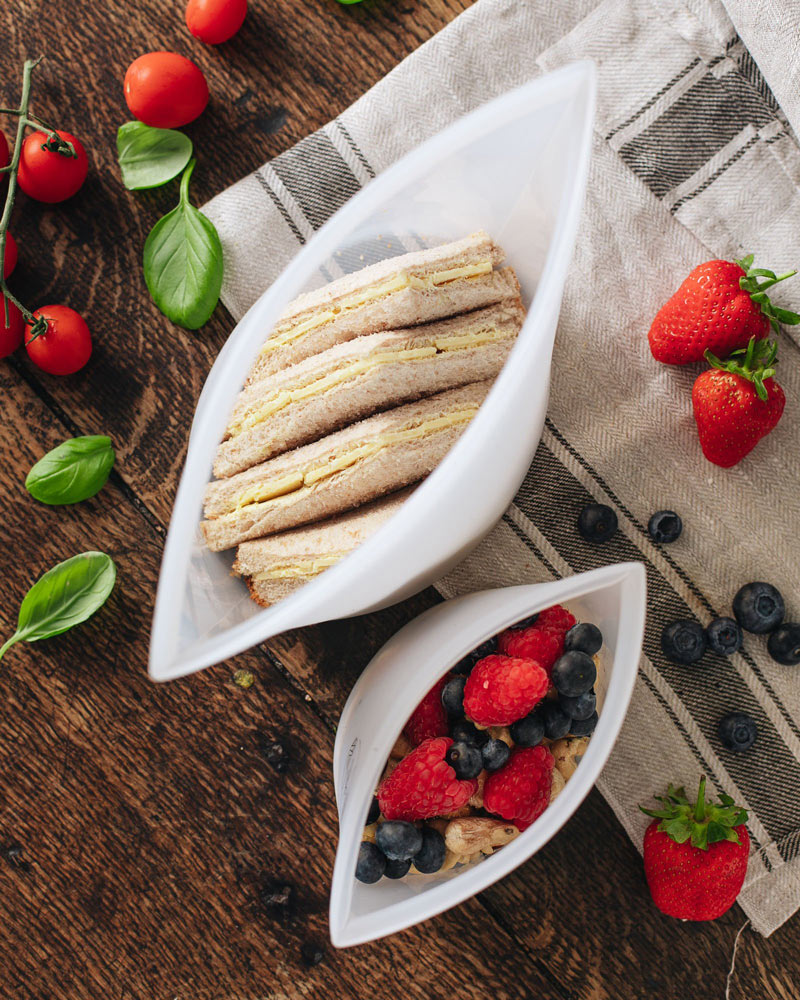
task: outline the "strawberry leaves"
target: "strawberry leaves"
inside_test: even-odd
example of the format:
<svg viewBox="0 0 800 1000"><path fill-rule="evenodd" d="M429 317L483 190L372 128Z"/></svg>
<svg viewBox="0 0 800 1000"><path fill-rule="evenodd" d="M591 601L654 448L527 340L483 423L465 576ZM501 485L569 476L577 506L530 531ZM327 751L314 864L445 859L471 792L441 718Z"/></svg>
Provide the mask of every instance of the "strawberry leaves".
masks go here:
<svg viewBox="0 0 800 1000"><path fill-rule="evenodd" d="M733 351L725 362L720 359L709 350L704 351L704 356L712 367L738 375L752 382L759 398L766 402L768 398L768 390L764 384L765 380L774 376L777 357L778 344L768 339L758 340L752 336L746 348Z"/></svg>
<svg viewBox="0 0 800 1000"><path fill-rule="evenodd" d="M692 846L706 851L710 844L726 841L739 844L740 838L736 828L745 823L748 817L744 809L736 805L731 797L725 794L720 794L718 803L707 802L705 798L706 779L704 775L700 780L696 802L690 802L683 787L676 788L670 784L666 796L653 796L662 804L662 808L652 810L639 806L644 814L660 820L658 830L665 833L679 845L690 841Z"/></svg>
<svg viewBox="0 0 800 1000"><path fill-rule="evenodd" d="M769 321L775 333L779 332L779 324L792 325L800 324L800 315L793 312L775 307L766 294L766 290L778 283L796 274L796 269L781 275L777 275L771 270L752 267L754 256L750 254L745 257L734 261L741 267L745 274L739 281L739 287L750 295L751 300L759 306L763 314ZM759 278L765 279L759 283Z"/></svg>

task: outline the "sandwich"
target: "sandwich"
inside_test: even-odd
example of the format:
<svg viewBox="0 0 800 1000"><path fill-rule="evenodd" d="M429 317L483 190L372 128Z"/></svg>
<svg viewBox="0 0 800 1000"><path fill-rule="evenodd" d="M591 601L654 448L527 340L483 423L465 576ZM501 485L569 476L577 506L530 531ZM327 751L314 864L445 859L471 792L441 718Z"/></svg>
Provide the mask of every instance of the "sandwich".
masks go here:
<svg viewBox="0 0 800 1000"><path fill-rule="evenodd" d="M214 464L216 477L231 476L269 458L319 438L336 429L372 413L456 387L497 377L525 320L522 304L518 297L484 309L417 327L373 334L342 343L285 370L250 383L239 396Z"/></svg>
<svg viewBox="0 0 800 1000"><path fill-rule="evenodd" d="M362 335L424 323L496 303L519 295L519 286L512 268L495 269L505 256L486 233L480 232L455 242L386 259L300 296L285 310L259 353L250 376L252 380L288 367L338 344Z"/></svg>
<svg viewBox="0 0 800 1000"><path fill-rule="evenodd" d="M328 436L209 485L205 497L203 530L207 546L217 552L250 540L340 514L423 479L436 467L479 409L491 386L491 381L482 381L379 413Z"/></svg>
<svg viewBox="0 0 800 1000"><path fill-rule="evenodd" d="M264 607L268 607L290 594L353 551L398 511L414 488L409 488L318 524L294 529L267 537L244 542L238 548L232 571L244 577L252 599Z"/></svg>

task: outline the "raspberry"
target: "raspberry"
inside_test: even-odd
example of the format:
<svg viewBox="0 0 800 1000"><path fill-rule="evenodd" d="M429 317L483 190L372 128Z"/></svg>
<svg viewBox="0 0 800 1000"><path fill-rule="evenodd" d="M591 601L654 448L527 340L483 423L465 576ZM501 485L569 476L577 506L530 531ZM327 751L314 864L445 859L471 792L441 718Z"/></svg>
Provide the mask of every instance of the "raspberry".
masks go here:
<svg viewBox="0 0 800 1000"><path fill-rule="evenodd" d="M549 685L548 674L536 661L499 655L490 655L479 661L466 681L464 693L464 711L469 719L481 726L508 725L528 714L544 696Z"/></svg>
<svg viewBox="0 0 800 1000"><path fill-rule="evenodd" d="M414 821L452 813L464 806L477 790L477 780L458 780L454 770L445 759L445 754L453 742L449 737L440 737L426 740L405 757L392 772L378 787L377 794L381 812L387 820Z"/></svg>
<svg viewBox="0 0 800 1000"><path fill-rule="evenodd" d="M508 656L533 660L539 664L549 675L553 665L560 654L563 644L553 632L543 630L537 626L524 629L508 629L499 636L498 645L500 652Z"/></svg>
<svg viewBox="0 0 800 1000"><path fill-rule="evenodd" d="M448 731L447 715L442 704L441 696L442 690L448 678L444 677L438 681L425 696L416 708L402 730L414 748L427 739L447 735Z"/></svg>
<svg viewBox="0 0 800 1000"><path fill-rule="evenodd" d="M538 818L548 805L550 796L554 758L545 746L535 747L513 749L508 763L500 770L489 775L485 782L483 798L486 810L514 823L520 830L524 830Z"/></svg>
<svg viewBox="0 0 800 1000"><path fill-rule="evenodd" d="M537 628L554 633L562 638L571 627L576 624L576 619L572 614L560 605L557 605L544 610L540 613L536 623Z"/></svg>

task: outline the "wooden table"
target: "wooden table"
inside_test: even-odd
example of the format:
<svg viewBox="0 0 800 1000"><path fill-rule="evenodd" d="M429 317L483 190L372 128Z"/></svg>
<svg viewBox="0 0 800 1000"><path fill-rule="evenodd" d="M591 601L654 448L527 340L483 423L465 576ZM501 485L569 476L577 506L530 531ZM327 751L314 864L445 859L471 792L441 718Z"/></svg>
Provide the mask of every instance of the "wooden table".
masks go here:
<svg viewBox="0 0 800 1000"><path fill-rule="evenodd" d="M684 925L661 916L649 902L639 856L599 794L593 793L556 840L503 882L436 920L376 944L338 953L328 943L326 904L337 833L330 760L337 717L351 684L377 648L404 622L437 599L432 591L380 614L292 633L188 680L156 687L145 677L148 635L163 539L184 455L191 415L206 374L234 323L223 310L196 336L171 326L149 301L139 262L149 227L176 201L175 187L135 194L122 188L115 162L115 128L128 117L120 83L132 57L153 49L174 49L195 57L208 76L214 100L190 130L200 158L192 188L198 204L327 121L464 8L469 0L373 0L346 8L331 0L253 0L246 26L232 44L207 49L187 34L179 0L16 0L0 10L0 102L15 104L24 57L46 53L34 85L34 110L80 136L92 153L90 178L75 200L54 210L20 198L13 226L22 253L14 288L31 306L62 300L85 314L95 335L95 353L86 371L64 380L43 375L21 353L0 366L4 416L0 430L0 473L3 533L2 636L12 632L19 602L30 583L51 565L83 549L105 549L119 565L119 583L108 605L86 626L55 640L13 648L0 667L0 997L16 1000L278 1000L363 997L576 1000L722 998L735 934L745 920L738 907L711 925ZM95 499L71 508L48 508L30 499L22 484L32 463L67 436L104 432L112 435L118 461L109 485ZM796 918L767 941L745 932L730 996L752 1000L800 997L800 924ZM248 668L257 679L248 691L231 683L234 667Z"/></svg>

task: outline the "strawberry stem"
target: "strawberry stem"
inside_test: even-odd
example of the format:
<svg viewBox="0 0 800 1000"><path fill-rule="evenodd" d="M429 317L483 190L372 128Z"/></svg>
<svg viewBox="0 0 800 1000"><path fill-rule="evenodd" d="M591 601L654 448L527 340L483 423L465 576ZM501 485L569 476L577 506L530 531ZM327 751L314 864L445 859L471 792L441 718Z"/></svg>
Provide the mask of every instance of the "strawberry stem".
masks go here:
<svg viewBox="0 0 800 1000"><path fill-rule="evenodd" d="M746 273L739 279L739 287L750 295L752 301L760 307L762 314L766 316L775 332L779 332L779 324L792 325L800 324L800 315L790 311L774 307L766 294L766 290L796 274L796 269L777 276L774 271L766 269L753 267L754 256L750 254L734 261ZM766 280L759 281L759 277Z"/></svg>
<svg viewBox="0 0 800 1000"><path fill-rule="evenodd" d="M690 802L683 787L677 788L670 785L665 796L655 796L663 808L650 810L639 806L646 815L659 819L658 829L680 844L690 841L691 845L702 850L707 850L710 844L726 840L739 844L740 839L736 828L747 821L747 811L735 805L731 796L721 794L717 803L707 801L705 797L706 777L702 775L695 803Z"/></svg>
<svg viewBox="0 0 800 1000"><path fill-rule="evenodd" d="M726 361L721 360L709 350L704 351L705 358L712 367L735 374L753 382L758 396L762 401L768 401L768 391L763 382L775 375L778 346L777 342L766 339L758 340L753 336L749 342L747 348L734 351Z"/></svg>

